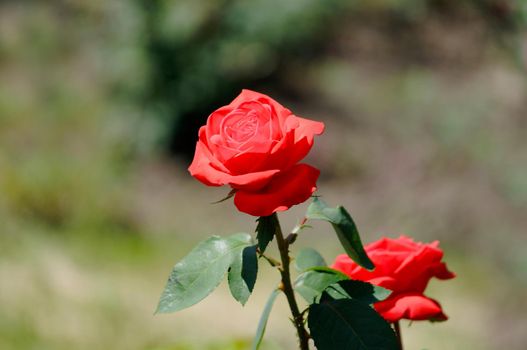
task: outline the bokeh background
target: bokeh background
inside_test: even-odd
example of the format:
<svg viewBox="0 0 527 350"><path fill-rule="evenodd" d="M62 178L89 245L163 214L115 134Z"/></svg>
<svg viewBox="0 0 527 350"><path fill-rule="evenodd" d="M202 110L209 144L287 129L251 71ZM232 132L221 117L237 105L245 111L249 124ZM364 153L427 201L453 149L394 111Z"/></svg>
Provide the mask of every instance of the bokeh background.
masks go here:
<svg viewBox="0 0 527 350"><path fill-rule="evenodd" d="M0 1L0 349L71 349L156 350L247 349L268 293L276 286L279 276L263 263L254 294L244 309L231 298L225 283L201 304L173 315L152 315L170 269L191 247L208 236L255 230L254 218L237 212L231 202L210 205L229 191L204 187L187 174L198 129L211 111L233 99L245 86L271 95L299 115L326 122L326 134L318 138L308 161L322 169L318 192L331 204L343 204L352 212L366 243L384 235L396 238L402 232L421 241L440 239L449 267L459 275L455 280L431 283L427 294L439 300L450 317L448 323L402 323L407 349L525 349L527 342L527 93L527 2L523 0L142 0L127 1L69 0ZM295 339L284 300L276 303L266 335L266 349L294 349ZM303 232L296 246L314 246L330 261L341 251L329 227L320 224ZM302 216L306 204L281 215L287 230Z"/></svg>

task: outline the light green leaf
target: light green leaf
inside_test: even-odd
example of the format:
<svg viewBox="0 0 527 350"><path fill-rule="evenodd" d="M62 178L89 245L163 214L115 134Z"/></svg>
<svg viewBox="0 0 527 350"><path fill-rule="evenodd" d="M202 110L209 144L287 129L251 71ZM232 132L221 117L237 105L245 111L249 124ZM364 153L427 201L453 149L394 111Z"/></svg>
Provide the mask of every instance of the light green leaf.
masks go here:
<svg viewBox="0 0 527 350"><path fill-rule="evenodd" d="M214 236L199 244L173 268L159 302L156 313L167 313L181 310L193 305L200 301L210 294L218 285L233 262L235 258L243 248L247 246L251 239L250 235L244 233L233 235L226 239Z"/></svg>
<svg viewBox="0 0 527 350"><path fill-rule="evenodd" d="M307 218L327 221L331 223L344 249L350 258L358 264L366 269L373 270L375 267L373 263L367 255L362 244L359 233L355 224L349 213L341 206L334 208L328 207L326 203L317 197L314 197L313 201L308 208L306 215Z"/></svg>
<svg viewBox="0 0 527 350"><path fill-rule="evenodd" d="M295 260L295 268L300 272L304 271L309 268L319 266L327 266L327 264L322 256L315 249L311 248L305 248L300 250Z"/></svg>
<svg viewBox="0 0 527 350"><path fill-rule="evenodd" d="M246 303L253 289L256 279L258 269L256 251L256 246L246 246L237 253L229 270L228 275L229 288L233 297L243 305Z"/></svg>
<svg viewBox="0 0 527 350"><path fill-rule="evenodd" d="M318 350L352 349L357 350L398 350L398 342L395 333L388 323L372 308L365 303L354 299L344 299L334 300L327 293L323 293L320 302L312 304L309 308L308 323L311 335Z"/></svg>
<svg viewBox="0 0 527 350"><path fill-rule="evenodd" d="M280 289L276 289L270 295L266 304L263 312L259 321L256 333L251 349L255 350L259 349L264 336L268 319L273 305L276 298L280 293Z"/></svg>
<svg viewBox="0 0 527 350"><path fill-rule="evenodd" d="M293 287L308 303L312 303L330 286L340 281L349 279L349 277L339 271L330 268L318 267L313 267L298 276Z"/></svg>

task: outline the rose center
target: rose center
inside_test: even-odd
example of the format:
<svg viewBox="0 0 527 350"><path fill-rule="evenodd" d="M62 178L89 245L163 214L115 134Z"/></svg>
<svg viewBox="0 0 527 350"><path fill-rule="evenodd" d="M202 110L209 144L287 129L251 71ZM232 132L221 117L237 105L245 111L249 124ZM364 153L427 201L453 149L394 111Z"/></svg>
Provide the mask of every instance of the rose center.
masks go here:
<svg viewBox="0 0 527 350"><path fill-rule="evenodd" d="M259 119L252 110L243 117L235 120L230 123L225 123L223 128L223 132L226 138L230 143L237 144L243 144L249 140L257 133L259 125Z"/></svg>

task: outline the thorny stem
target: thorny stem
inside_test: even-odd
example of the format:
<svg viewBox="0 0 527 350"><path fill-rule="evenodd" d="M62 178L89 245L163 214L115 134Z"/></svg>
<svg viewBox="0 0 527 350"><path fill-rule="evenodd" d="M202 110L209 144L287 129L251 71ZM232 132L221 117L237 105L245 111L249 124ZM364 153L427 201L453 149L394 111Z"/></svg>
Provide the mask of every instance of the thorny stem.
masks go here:
<svg viewBox="0 0 527 350"><path fill-rule="evenodd" d="M395 321L394 323L394 327L396 335L398 340L399 350L403 350L403 348L401 332L399 321Z"/></svg>
<svg viewBox="0 0 527 350"><path fill-rule="evenodd" d="M281 259L281 267L279 268L282 278L281 289L285 294L293 317L293 321L298 334L300 349L303 350L309 350L309 335L304 326L304 318L302 313L300 313L291 282L290 267L290 263L289 248L290 242L284 238L276 213L273 214L275 222L275 235Z"/></svg>

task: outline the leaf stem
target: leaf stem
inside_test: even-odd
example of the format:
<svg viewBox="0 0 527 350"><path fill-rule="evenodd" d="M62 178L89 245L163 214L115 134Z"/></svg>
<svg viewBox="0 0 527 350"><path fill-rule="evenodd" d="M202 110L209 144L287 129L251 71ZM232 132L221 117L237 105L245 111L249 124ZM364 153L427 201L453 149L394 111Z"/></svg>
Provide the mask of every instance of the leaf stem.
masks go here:
<svg viewBox="0 0 527 350"><path fill-rule="evenodd" d="M304 318L302 313L300 313L291 282L290 265L289 246L291 242L289 240L285 240L276 213L273 214L275 225L275 235L282 263L279 269L281 274L282 280L281 288L286 296L293 318L293 322L297 331L299 340L300 350L309 350L309 335L304 326Z"/></svg>
<svg viewBox="0 0 527 350"><path fill-rule="evenodd" d="M396 333L398 341L399 349L399 350L403 350L403 346L401 332L399 321L395 321L394 324L395 333Z"/></svg>
<svg viewBox="0 0 527 350"><path fill-rule="evenodd" d="M272 267L276 267L281 265L280 262L279 262L275 259L262 253L258 250L260 256L264 258Z"/></svg>

